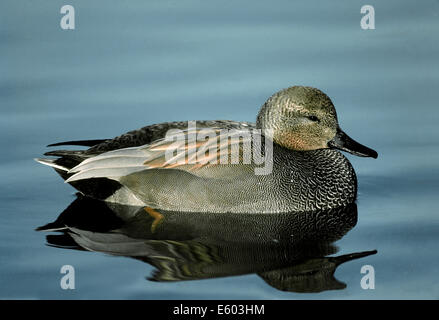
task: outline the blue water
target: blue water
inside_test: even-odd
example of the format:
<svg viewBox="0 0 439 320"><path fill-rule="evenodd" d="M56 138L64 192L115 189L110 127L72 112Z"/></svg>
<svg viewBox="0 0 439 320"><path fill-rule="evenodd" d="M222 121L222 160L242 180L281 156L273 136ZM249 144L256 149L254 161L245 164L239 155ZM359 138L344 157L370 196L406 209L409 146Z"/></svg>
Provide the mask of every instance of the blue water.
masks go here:
<svg viewBox="0 0 439 320"><path fill-rule="evenodd" d="M192 299L354 299L439 299L439 253L437 249L439 222L436 199L439 185L438 109L439 1L336 1L274 1L266 2L244 1L69 1L76 8L76 30L62 30L59 25L62 1L6 1L0 3L0 203L0 298L25 299ZM379 159L349 157L357 172L359 185L357 225L335 244L340 248L337 255L377 249L377 254L343 264L336 270L335 277L347 285L346 289L303 294L276 290L255 274L200 280L164 283L145 280L155 268L141 261L99 253L55 248L46 245L46 234L33 229L54 220L75 198L73 188L63 182L54 171L33 161L45 152L47 144L65 140L110 138L139 127L164 121L202 119L228 119L253 121L259 108L270 95L280 89L295 84L314 86L326 92L334 101L341 127L354 139L378 151ZM72 264L76 271L76 290L62 290L59 286L61 265ZM376 13L376 30L362 30L360 7L365 4L373 5ZM360 269L365 263L375 268L375 290L362 290Z"/></svg>

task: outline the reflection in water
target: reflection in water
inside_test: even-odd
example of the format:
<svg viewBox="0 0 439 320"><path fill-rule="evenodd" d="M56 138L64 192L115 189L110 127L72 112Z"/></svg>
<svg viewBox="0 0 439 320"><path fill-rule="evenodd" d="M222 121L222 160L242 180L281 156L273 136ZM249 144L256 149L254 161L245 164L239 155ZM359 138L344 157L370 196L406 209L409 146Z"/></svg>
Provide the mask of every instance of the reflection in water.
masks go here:
<svg viewBox="0 0 439 320"><path fill-rule="evenodd" d="M37 229L47 231L62 231L61 235L47 235L48 245L71 249L87 250L135 258L150 264L157 269L149 279L155 281L173 281L203 279L256 273L271 286L280 290L296 292L315 292L346 288L345 284L335 279L333 275L337 267L342 263L376 253L376 251L356 253L335 257L326 257L338 251L332 243L344 236L357 223L357 207L354 203L342 208L322 211L295 213L263 214L241 214L224 213L214 214L159 211L164 218L156 226L157 219L143 208L107 203L79 196L55 221Z"/></svg>

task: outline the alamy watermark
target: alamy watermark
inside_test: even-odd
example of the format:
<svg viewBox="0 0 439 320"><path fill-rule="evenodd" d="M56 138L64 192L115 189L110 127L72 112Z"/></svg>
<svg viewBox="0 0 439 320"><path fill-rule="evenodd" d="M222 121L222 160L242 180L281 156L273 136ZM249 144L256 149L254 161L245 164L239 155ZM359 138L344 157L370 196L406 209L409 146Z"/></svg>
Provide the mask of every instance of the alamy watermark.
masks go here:
<svg viewBox="0 0 439 320"><path fill-rule="evenodd" d="M64 290L71 290L75 289L75 270L73 266L69 265L63 265L60 270L61 275L62 274L66 274L61 278L60 283L60 287Z"/></svg>
<svg viewBox="0 0 439 320"><path fill-rule="evenodd" d="M60 27L64 30L75 30L75 8L71 5L63 5L60 10L60 13L63 14L60 23ZM360 10L361 14L365 14L363 15L360 21L360 25L363 30L375 30L375 8L371 5L363 5Z"/></svg>
<svg viewBox="0 0 439 320"><path fill-rule="evenodd" d="M367 290L371 290L375 289L375 270L373 266L369 265L363 265L360 271L362 273L360 274L365 274L362 278L360 284L362 289Z"/></svg>
<svg viewBox="0 0 439 320"><path fill-rule="evenodd" d="M360 25L363 30L367 30L369 29L374 30L375 28L375 10L373 6L371 5L363 5L361 8L360 12L365 15L361 18L360 23Z"/></svg>
<svg viewBox="0 0 439 320"><path fill-rule="evenodd" d="M60 12L60 13L65 15L61 17L60 23L60 27L64 30L74 30L75 28L75 10L73 6L71 5L65 5L61 7Z"/></svg>
<svg viewBox="0 0 439 320"><path fill-rule="evenodd" d="M201 166L209 164L251 164L255 165L254 172L257 175L267 175L271 173L273 168L273 143L271 139L266 137L272 137L272 130L264 130L253 128L226 129L222 128L203 128L197 129L196 121L188 121L188 126L186 130L176 129L168 129L162 145L152 146L151 149L165 147L165 153L166 165L190 165Z"/></svg>

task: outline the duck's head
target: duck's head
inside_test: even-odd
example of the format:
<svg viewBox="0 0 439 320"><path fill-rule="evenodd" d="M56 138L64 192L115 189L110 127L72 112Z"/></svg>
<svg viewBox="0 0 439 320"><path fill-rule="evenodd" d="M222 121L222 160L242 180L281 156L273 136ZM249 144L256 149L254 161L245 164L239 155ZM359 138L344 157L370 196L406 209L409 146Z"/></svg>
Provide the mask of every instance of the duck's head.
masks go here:
<svg viewBox="0 0 439 320"><path fill-rule="evenodd" d="M262 107L257 118L257 127L262 130L276 143L286 148L299 151L303 151L330 148L336 148L353 154L358 156L378 158L377 152L353 140L340 129L337 118L336 111L332 102L326 94L316 88L300 86L295 86L282 90L272 95Z"/></svg>

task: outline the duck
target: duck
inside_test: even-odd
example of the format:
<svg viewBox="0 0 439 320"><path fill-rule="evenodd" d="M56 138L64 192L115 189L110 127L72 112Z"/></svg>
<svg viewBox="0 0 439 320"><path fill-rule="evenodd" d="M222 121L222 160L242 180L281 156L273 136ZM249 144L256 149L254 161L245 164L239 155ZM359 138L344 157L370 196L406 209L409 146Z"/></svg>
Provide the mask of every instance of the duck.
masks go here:
<svg viewBox="0 0 439 320"><path fill-rule="evenodd" d="M234 213L265 213L298 212L330 209L344 206L355 201L357 196L357 178L353 167L342 151L358 156L377 158L377 152L355 141L342 131L339 125L335 108L330 98L319 89L306 86L291 86L275 93L261 106L255 122L225 120L179 121L149 125L111 139L68 141L52 144L47 147L70 145L88 147L81 150L53 150L44 154L53 158L39 158L35 160L56 170L61 177L83 195L108 202L144 207L151 216L160 216L157 210L189 212Z"/></svg>

